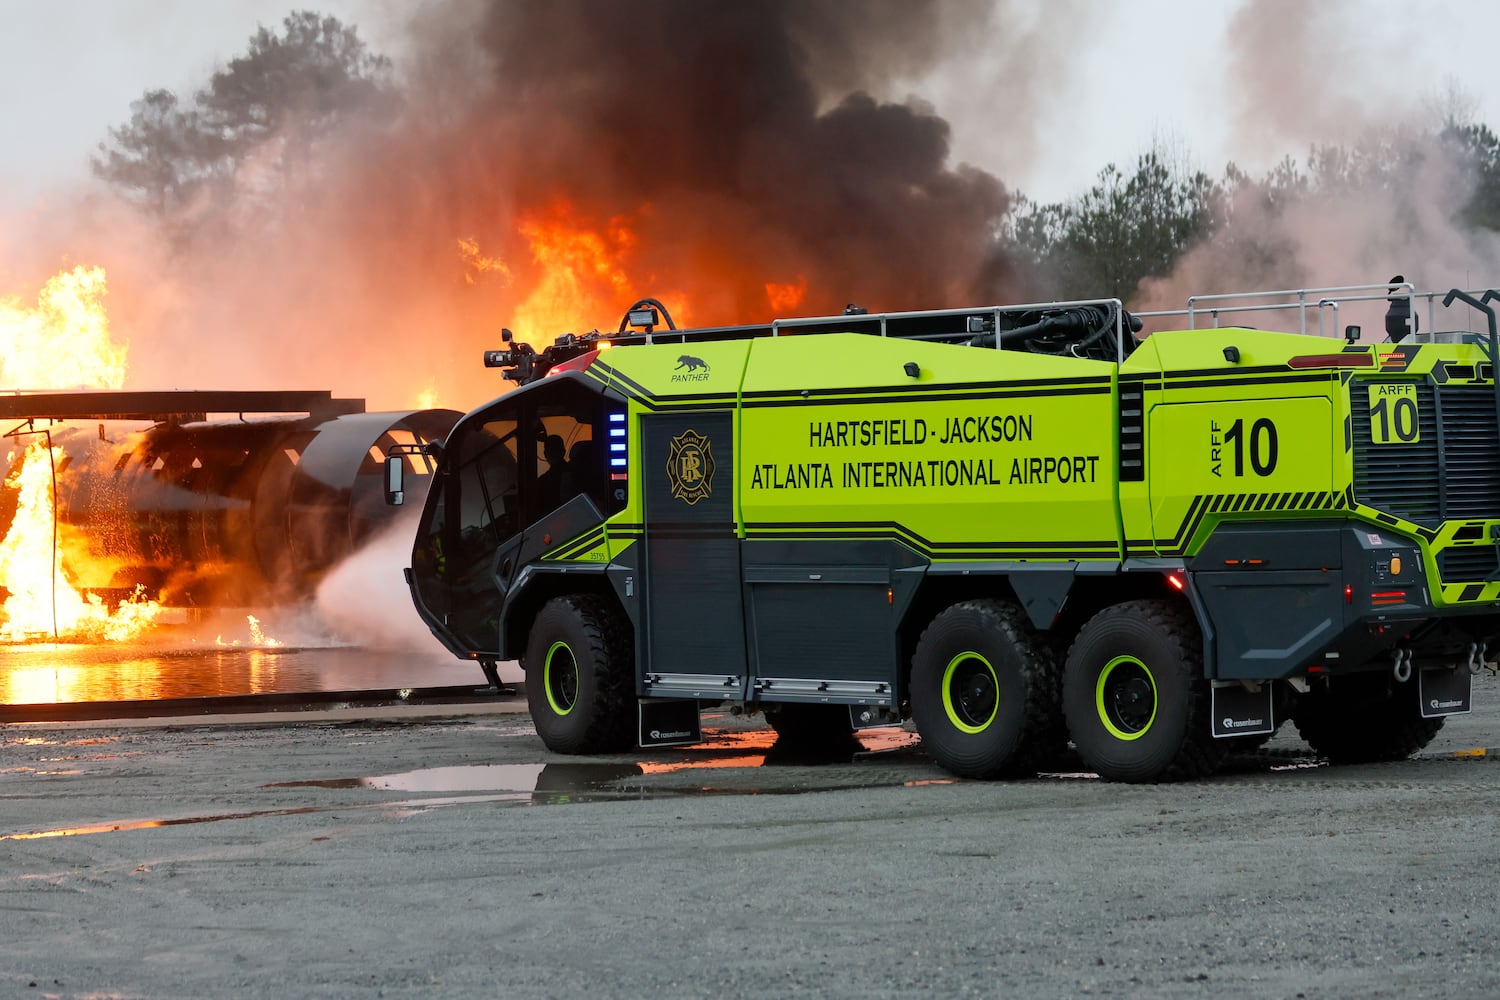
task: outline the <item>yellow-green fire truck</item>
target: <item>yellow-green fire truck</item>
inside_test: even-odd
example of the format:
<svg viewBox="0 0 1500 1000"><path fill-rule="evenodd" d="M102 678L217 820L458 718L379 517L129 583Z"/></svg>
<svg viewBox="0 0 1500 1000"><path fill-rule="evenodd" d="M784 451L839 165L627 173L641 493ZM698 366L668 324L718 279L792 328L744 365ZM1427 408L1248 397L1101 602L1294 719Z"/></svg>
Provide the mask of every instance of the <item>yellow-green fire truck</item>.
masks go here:
<svg viewBox="0 0 1500 1000"><path fill-rule="evenodd" d="M911 720L932 757L955 774L984 778L1035 772L1071 741L1086 765L1110 780L1157 781L1209 775L1232 748L1264 741L1288 717L1315 751L1342 763L1402 758L1427 744L1448 715L1470 709L1470 680L1500 649L1500 456L1493 291L1423 294L1404 284L1295 292L1302 329L1344 300L1388 300L1386 342L1230 327L1194 328L1226 314L1216 296L1190 303L1185 328L1136 337L1142 323L1113 300L795 319L754 326L678 330L653 299L636 303L616 333L565 335L541 353L515 341L485 357L521 385L463 417L440 448L406 577L419 613L442 643L495 678L495 662L519 657L536 731L552 751L585 754L697 741L702 705L761 711L782 735L828 733ZM1488 331L1447 334L1412 329L1440 297L1488 315ZM393 455L388 486L398 500L412 457Z"/></svg>

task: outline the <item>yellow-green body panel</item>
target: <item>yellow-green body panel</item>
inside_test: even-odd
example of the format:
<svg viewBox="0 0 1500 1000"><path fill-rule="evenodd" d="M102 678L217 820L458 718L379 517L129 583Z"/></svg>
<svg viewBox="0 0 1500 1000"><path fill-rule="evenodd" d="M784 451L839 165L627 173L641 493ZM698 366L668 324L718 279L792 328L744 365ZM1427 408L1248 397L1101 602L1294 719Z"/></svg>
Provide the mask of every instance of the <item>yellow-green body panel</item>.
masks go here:
<svg viewBox="0 0 1500 1000"><path fill-rule="evenodd" d="M1121 506L1130 554L1192 555L1220 524L1229 520L1289 520L1349 516L1397 531L1421 543L1429 581L1440 581L1436 553L1449 546L1465 524L1480 524L1487 540L1490 521L1465 519L1427 528L1395 513L1358 503L1352 443L1347 430L1352 402L1386 399L1390 413L1384 430L1375 429L1371 448L1420 442L1420 428L1397 416L1396 400L1407 415L1415 408L1411 385L1445 368L1461 371L1444 383L1490 389L1493 381L1478 374L1486 362L1482 349L1472 344L1373 345L1347 347L1325 338L1234 328L1159 333L1147 339L1121 367L1121 379L1139 375L1144 381L1147 483L1122 483ZM1434 585L1431 596L1435 606L1490 603L1500 596L1500 583L1490 583L1477 593L1466 584ZM1328 355L1363 356L1367 366L1291 368L1294 359ZM1274 468L1267 467L1268 428L1274 428L1276 451ZM1238 362L1226 362L1225 348L1238 350Z"/></svg>
<svg viewBox="0 0 1500 1000"><path fill-rule="evenodd" d="M1327 338L1237 328L1161 332L1147 338L1123 364L849 334L642 345L604 352L591 374L628 399L632 414L670 410L732 411L736 446L732 483L737 528L742 537L893 537L935 562L971 560L1069 561L1191 557L1224 521L1290 521L1335 517L1364 520L1420 541L1430 581L1441 580L1435 554L1467 530L1458 521L1428 528L1357 502L1350 436L1351 392L1403 406L1403 423L1376 430L1373 446L1421 440L1410 424L1410 384L1442 368L1459 370L1453 381L1488 385L1481 348L1470 344L1348 346ZM588 543L557 550L548 557L609 563L639 538L643 519L639 477L633 477L628 503ZM1120 384L1141 386L1145 478L1119 479ZM1433 586L1433 604L1488 603L1500 598L1500 580L1479 590L1463 584ZM630 449L640 453L639 420L630 420Z"/></svg>
<svg viewBox="0 0 1500 1000"><path fill-rule="evenodd" d="M858 528L896 530L907 543L931 558L1118 558L1119 529L1114 500L1112 364L882 339L849 334L754 342L741 391L737 480L741 518L750 531L840 532ZM803 373L805 387L788 391L788 371ZM915 378L904 373L905 364L917 365Z"/></svg>

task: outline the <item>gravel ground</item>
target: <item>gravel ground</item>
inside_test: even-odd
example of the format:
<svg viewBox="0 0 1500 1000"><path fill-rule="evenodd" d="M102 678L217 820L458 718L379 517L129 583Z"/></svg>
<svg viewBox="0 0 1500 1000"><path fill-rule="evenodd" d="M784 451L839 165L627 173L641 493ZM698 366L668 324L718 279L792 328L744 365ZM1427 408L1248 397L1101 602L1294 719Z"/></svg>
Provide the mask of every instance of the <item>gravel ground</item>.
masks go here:
<svg viewBox="0 0 1500 1000"><path fill-rule="evenodd" d="M23 997L549 996L708 997L763 994L1252 997L1490 997L1500 995L1495 949L1500 828L1500 755L1458 752L1500 745L1500 681L1477 682L1475 715L1451 720L1424 757L1399 764L1335 768L1313 760L1291 734L1207 782L1124 787L1069 773L999 784L952 780L899 730L868 735L869 752L811 761L771 746L771 734L752 721L716 718L709 746L585 760L546 753L522 712L490 710L442 719L411 709L139 724L9 725L0 730L1 995Z"/></svg>

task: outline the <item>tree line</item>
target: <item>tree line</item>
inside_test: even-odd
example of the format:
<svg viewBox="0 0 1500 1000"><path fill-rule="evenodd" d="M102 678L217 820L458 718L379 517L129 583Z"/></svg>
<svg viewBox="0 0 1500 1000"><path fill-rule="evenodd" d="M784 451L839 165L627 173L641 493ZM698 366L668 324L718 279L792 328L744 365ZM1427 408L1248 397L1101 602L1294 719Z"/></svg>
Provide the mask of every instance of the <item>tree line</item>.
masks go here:
<svg viewBox="0 0 1500 1000"><path fill-rule="evenodd" d="M1082 196L1044 204L1019 196L1002 220L999 241L1028 288L1039 297L1058 299L1113 296L1129 302L1144 279L1168 277L1187 251L1213 242L1233 256L1241 273L1261 271L1275 285L1274 265L1285 249L1276 245L1277 223L1330 198L1361 199L1371 214L1389 213L1396 241L1403 215L1417 210L1412 193L1423 186L1446 185L1451 198L1429 198L1422 208L1453 213L1448 221L1458 230L1500 232L1500 139L1488 125L1448 118L1435 129L1409 129L1371 135L1351 146L1321 145L1311 148L1304 163L1288 156L1257 177L1229 163L1221 178L1181 167L1160 142L1125 169L1111 162Z"/></svg>

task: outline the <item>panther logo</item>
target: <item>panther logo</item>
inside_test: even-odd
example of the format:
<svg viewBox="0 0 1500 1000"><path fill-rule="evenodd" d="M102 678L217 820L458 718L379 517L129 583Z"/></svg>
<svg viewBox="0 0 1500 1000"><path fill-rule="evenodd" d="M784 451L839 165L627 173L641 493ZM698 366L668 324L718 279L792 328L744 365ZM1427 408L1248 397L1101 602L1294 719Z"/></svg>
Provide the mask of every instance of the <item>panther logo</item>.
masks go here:
<svg viewBox="0 0 1500 1000"><path fill-rule="evenodd" d="M689 372L695 372L700 370L707 372L711 370L707 362L699 358L685 354L679 357L679 363L675 370L681 370L685 368Z"/></svg>

